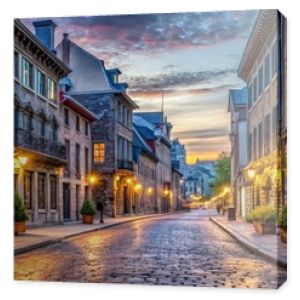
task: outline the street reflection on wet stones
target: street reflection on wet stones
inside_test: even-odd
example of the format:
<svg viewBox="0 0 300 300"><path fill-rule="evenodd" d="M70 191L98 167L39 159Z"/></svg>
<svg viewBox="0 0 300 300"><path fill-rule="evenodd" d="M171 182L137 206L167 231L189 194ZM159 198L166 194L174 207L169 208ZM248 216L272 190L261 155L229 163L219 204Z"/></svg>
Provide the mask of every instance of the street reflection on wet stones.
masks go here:
<svg viewBox="0 0 300 300"><path fill-rule="evenodd" d="M243 288L277 288L285 280L286 270L252 253L243 247L209 220L209 214L196 212L188 214L180 214L137 221L86 234L37 250L15 257L15 280L39 280L69 282L120 283L141 284L172 285Z"/></svg>

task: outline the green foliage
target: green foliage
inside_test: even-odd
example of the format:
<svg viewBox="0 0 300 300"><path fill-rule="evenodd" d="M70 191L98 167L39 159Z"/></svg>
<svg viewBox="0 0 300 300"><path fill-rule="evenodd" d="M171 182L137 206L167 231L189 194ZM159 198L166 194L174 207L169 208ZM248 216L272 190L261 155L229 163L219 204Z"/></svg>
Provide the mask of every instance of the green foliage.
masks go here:
<svg viewBox="0 0 300 300"><path fill-rule="evenodd" d="M276 223L277 219L277 212L275 208L273 206L269 205L262 205L260 206L259 206L249 212L246 217L246 220L250 222L257 222L265 224L269 224Z"/></svg>
<svg viewBox="0 0 300 300"><path fill-rule="evenodd" d="M278 223L279 227L286 230L287 228L287 206L283 206L285 207L282 207L280 211Z"/></svg>
<svg viewBox="0 0 300 300"><path fill-rule="evenodd" d="M14 198L14 221L16 222L20 222L27 221L28 219L27 209L21 197L18 193L15 193Z"/></svg>
<svg viewBox="0 0 300 300"><path fill-rule="evenodd" d="M213 184L213 190L215 194L217 194L221 192L224 186L228 186L230 183L230 179L231 159L230 157L227 153L223 152L219 154L219 157L216 163L216 167L215 168L216 172L216 176L214 181Z"/></svg>
<svg viewBox="0 0 300 300"><path fill-rule="evenodd" d="M80 213L83 215L95 215L96 211L94 203L92 200L85 200L83 203Z"/></svg>

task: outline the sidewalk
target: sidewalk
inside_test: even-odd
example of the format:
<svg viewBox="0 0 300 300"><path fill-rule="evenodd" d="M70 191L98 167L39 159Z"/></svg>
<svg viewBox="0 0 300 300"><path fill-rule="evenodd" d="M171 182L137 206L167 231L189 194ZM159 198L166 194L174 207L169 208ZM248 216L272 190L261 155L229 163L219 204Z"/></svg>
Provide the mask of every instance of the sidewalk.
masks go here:
<svg viewBox="0 0 300 300"><path fill-rule="evenodd" d="M281 266L286 267L287 265L287 245L281 241L279 235L263 235L256 233L254 229L252 224L245 221L241 219L237 219L236 221L228 221L226 216L219 216L215 217L211 217L210 220L219 226L233 237L244 246L252 251L257 254L263 255L264 257Z"/></svg>
<svg viewBox="0 0 300 300"><path fill-rule="evenodd" d="M173 214L182 213L180 212L176 212L172 213L158 214L119 217L115 218L107 217L104 218L104 224L99 224L99 218L94 218L94 224L90 225L83 224L81 221L74 222L70 222L63 225L50 226L31 229L27 229L25 233L14 237L14 254L17 255L28 252L32 250L50 245L56 243L61 242L65 239L79 235L85 233L104 229L110 227L125 223L143 219L154 218Z"/></svg>

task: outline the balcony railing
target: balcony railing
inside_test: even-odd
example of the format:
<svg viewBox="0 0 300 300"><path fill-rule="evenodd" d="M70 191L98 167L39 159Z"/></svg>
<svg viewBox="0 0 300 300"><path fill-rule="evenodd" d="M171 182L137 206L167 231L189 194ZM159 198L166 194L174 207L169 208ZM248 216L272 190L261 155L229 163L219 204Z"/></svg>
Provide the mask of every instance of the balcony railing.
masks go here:
<svg viewBox="0 0 300 300"><path fill-rule="evenodd" d="M57 142L54 142L45 138L39 137L38 137L31 132L20 128L16 128L15 131L15 146L22 147L48 155L59 159L66 160L66 151L65 146Z"/></svg>
<svg viewBox="0 0 300 300"><path fill-rule="evenodd" d="M133 162L128 160L117 160L117 168L120 169L133 170Z"/></svg>

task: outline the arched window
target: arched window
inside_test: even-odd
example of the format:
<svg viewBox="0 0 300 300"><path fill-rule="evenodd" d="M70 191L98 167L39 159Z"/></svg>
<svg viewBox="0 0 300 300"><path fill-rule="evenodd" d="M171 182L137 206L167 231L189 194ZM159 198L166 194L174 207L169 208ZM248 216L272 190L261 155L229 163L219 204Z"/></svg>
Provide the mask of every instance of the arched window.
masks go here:
<svg viewBox="0 0 300 300"><path fill-rule="evenodd" d="M29 131L31 131L33 128L33 112L31 108L32 107L26 107L24 111L23 120L23 129Z"/></svg>

